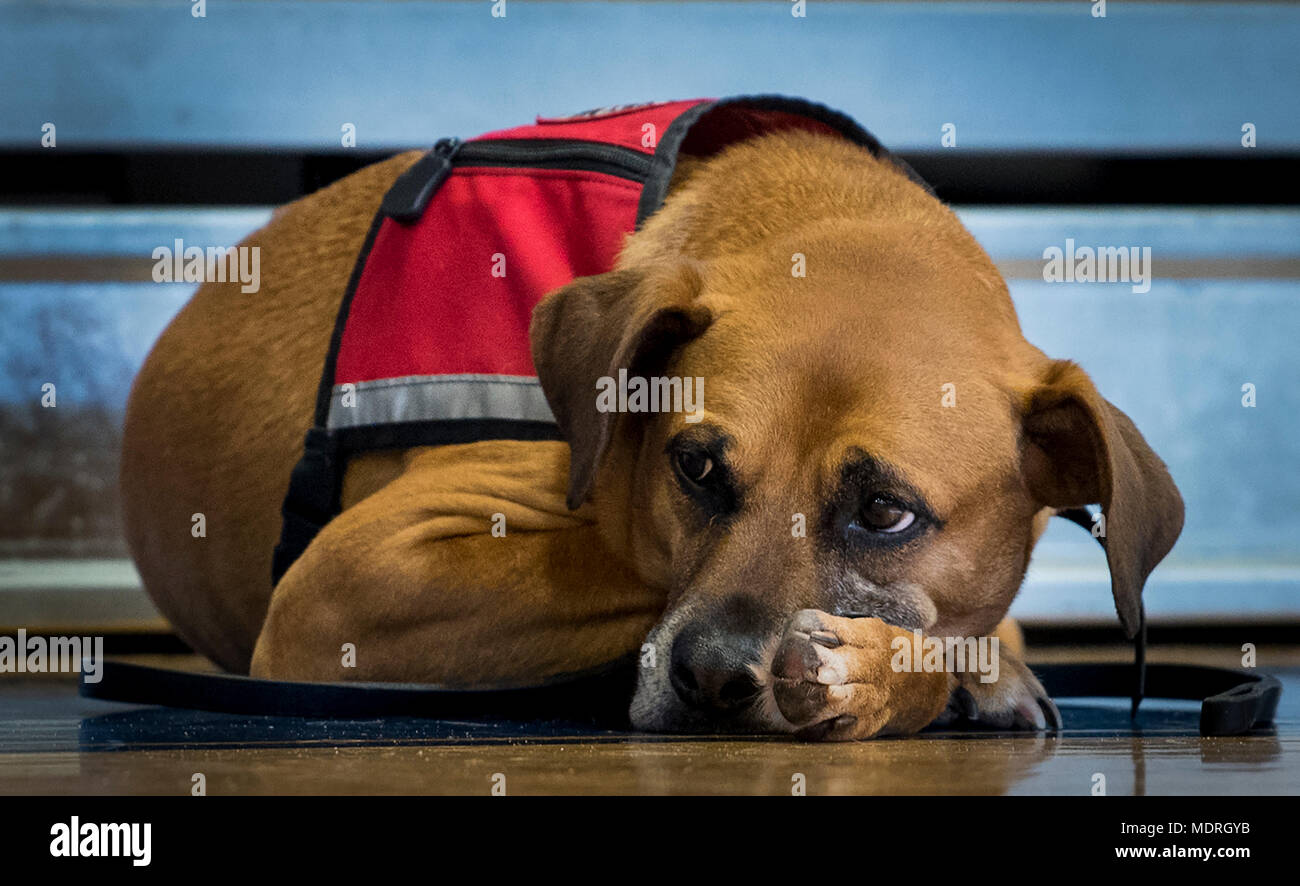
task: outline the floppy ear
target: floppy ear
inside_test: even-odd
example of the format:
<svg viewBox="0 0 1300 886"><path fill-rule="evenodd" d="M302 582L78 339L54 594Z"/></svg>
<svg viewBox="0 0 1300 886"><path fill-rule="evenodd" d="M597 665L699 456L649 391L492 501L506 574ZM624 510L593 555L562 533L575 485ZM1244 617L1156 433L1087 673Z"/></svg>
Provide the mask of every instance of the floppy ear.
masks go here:
<svg viewBox="0 0 1300 886"><path fill-rule="evenodd" d="M597 382L601 377L617 377L619 368L627 368L629 375L653 372L677 346L699 335L712 322L712 314L696 301L701 286L698 274L691 265L684 264L664 270L625 269L579 279L545 297L534 310L530 327L531 352L544 393L571 452L568 508L575 509L585 501L612 435L616 414L596 410Z"/></svg>
<svg viewBox="0 0 1300 886"><path fill-rule="evenodd" d="M1105 541L1115 607L1129 638L1138 631L1142 590L1149 574L1171 549L1183 528L1184 503L1164 464L1148 445L1127 415L1100 396L1090 379L1077 365L1067 361L1054 361L1043 383L1029 394L1024 420L1023 464L1030 491L1042 505L1061 508L1100 503L1105 519Z"/></svg>

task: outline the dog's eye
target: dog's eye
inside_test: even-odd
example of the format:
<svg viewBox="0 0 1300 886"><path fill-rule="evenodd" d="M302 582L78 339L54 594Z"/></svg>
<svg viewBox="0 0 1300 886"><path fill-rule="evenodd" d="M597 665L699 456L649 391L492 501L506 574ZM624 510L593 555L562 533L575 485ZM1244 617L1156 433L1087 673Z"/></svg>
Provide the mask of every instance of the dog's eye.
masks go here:
<svg viewBox="0 0 1300 886"><path fill-rule="evenodd" d="M872 497L862 509L855 522L862 528L876 532L893 533L902 531L912 525L915 519L915 514L891 496L877 494Z"/></svg>
<svg viewBox="0 0 1300 886"><path fill-rule="evenodd" d="M714 472L714 461L705 451L694 449L686 449L676 452L676 466L683 477L692 483L699 485L703 484L710 480Z"/></svg>

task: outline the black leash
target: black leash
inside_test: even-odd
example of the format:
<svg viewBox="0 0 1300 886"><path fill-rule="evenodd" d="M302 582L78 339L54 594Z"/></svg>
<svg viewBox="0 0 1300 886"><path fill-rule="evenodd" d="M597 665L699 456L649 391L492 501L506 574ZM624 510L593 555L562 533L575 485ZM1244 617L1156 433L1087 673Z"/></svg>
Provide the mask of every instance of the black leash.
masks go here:
<svg viewBox="0 0 1300 886"><path fill-rule="evenodd" d="M1272 722L1281 693L1281 683L1272 676L1219 668L1172 665L1152 666L1153 694L1159 697L1202 701L1200 731L1202 735L1217 736L1238 734ZM1134 663L1128 679L1130 690L1121 689L1121 665L1074 666L1041 666L1036 669L1050 694L1103 697L1128 695L1131 699L1130 717L1134 720L1148 688L1148 666L1146 661L1147 627L1144 602L1139 601L1139 627L1134 638ZM1106 537L1092 533L1097 518L1086 507L1059 510L1056 515L1085 528L1106 549Z"/></svg>
<svg viewBox="0 0 1300 886"><path fill-rule="evenodd" d="M635 684L637 662L630 657L603 668L540 686L466 690L420 684L312 683L267 680L222 673L194 672L143 665L109 658L101 662L100 682L88 683L83 675L79 693L86 698L242 715L358 720L394 717L418 717L442 720L561 721L623 732L630 729L626 710ZM1239 735L1272 721L1282 689L1276 678L1213 667L1151 664L1148 675L1152 696L1202 701L1199 732L1207 736ZM1049 694L1056 697L1124 697L1132 687L1129 664L1046 664L1032 667Z"/></svg>
<svg viewBox="0 0 1300 886"><path fill-rule="evenodd" d="M1146 676L1146 623L1144 602L1139 598L1139 628L1134 638L1134 683L1131 699L1131 718L1136 718L1138 709L1145 694ZM1097 517L1086 506L1057 511L1056 516L1066 519L1087 530L1098 542L1105 552L1106 540L1104 534L1098 535L1093 532Z"/></svg>
<svg viewBox="0 0 1300 886"><path fill-rule="evenodd" d="M608 729L629 730L628 707L635 685L638 656L632 655L595 669L550 680L540 685L461 689L428 684L298 682L262 679L226 673L199 672L143 665L108 657L101 664L100 681L88 684L82 672L80 696L104 700L242 715L288 716L318 719L374 719L390 717L414 717L449 720L570 721Z"/></svg>

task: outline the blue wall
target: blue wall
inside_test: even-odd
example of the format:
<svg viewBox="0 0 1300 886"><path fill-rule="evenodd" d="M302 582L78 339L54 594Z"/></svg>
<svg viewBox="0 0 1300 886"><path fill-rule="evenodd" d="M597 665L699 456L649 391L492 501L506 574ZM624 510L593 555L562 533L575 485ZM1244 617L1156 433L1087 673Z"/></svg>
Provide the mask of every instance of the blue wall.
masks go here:
<svg viewBox="0 0 1300 886"><path fill-rule="evenodd" d="M1300 75L1300 8L1276 4L1191 4L1110 2L1106 19L1092 18L1088 2L854 4L809 0L806 19L792 18L789 3L508 2L506 19L492 18L490 3L254 2L208 1L206 19L193 19L187 2L55 2L0 5L0 144L35 145L42 122L56 122L62 145L217 144L338 147L341 123L355 123L362 146L418 146L446 134L470 135L544 114L562 114L604 105L668 98L771 92L808 96L846 110L893 148L937 148L942 124L956 124L959 148L1070 148L1238 150L1242 123L1256 123L1262 148L1300 148L1296 98Z"/></svg>

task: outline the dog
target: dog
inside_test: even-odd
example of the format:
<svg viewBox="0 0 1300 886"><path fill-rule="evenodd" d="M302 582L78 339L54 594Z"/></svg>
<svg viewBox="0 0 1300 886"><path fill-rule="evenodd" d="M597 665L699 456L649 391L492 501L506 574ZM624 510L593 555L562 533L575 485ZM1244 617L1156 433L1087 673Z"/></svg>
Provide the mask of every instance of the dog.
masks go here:
<svg viewBox="0 0 1300 886"><path fill-rule="evenodd" d="M339 303L382 197L423 155L401 153L282 208L244 244L261 248L262 290L248 294L235 283L205 283L158 340L133 386L124 431L122 482L127 539L148 593L184 640L226 669L267 679L430 683L461 687L529 686L635 655L640 664L629 720L642 730L787 733L825 741L903 734L955 719L1036 730L1060 726L1057 710L1023 661L1023 642L1006 613L1021 584L1035 543L1056 510L1100 503L1116 609L1130 637L1137 630L1143 583L1180 535L1184 504L1166 468L1125 414L1106 400L1076 363L1050 358L1023 338L1004 280L958 218L889 156L820 131L759 132L706 156L680 158L664 203L626 241L612 270L579 278L545 296L531 315L532 362L563 439L499 439L362 452L347 461L339 509L274 585L268 568L287 480L298 458ZM707 383L698 412L616 413L595 408L600 381L622 370ZM931 667L901 667L919 638L998 640L996 677L954 667L950 652Z"/></svg>

